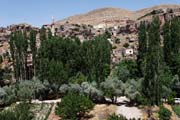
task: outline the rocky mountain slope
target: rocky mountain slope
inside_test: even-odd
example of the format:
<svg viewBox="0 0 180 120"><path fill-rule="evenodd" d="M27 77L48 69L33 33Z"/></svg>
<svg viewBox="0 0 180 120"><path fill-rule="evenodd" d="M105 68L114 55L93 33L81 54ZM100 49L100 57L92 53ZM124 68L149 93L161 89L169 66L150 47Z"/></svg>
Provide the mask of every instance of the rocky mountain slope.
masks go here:
<svg viewBox="0 0 180 120"><path fill-rule="evenodd" d="M151 8L146 8L136 11L136 15L139 17L149 13L153 11L153 10L164 9L169 9L167 8L172 9L180 8L180 5L175 5L171 4L173 5L163 4L165 5L161 5L150 7Z"/></svg>
<svg viewBox="0 0 180 120"><path fill-rule="evenodd" d="M101 24L105 21L112 21L125 19L136 20L140 17L146 15L148 13L152 12L153 10L164 9L171 9L180 8L180 5L158 5L160 6L156 6L139 10L137 11L130 11L125 9L115 8L110 8L112 7L107 8L103 8L91 11L87 13L73 16L66 18L67 19L57 21L56 24L58 25L66 23L68 21L69 23L76 24L85 24L96 25Z"/></svg>
<svg viewBox="0 0 180 120"><path fill-rule="evenodd" d="M78 24L85 24L96 25L101 23L105 20L120 19L124 19L122 18L127 17L131 19L135 19L136 16L135 15L133 11L125 10L126 9L112 8L102 8L100 9L94 10L89 12L85 14L78 15L72 16L68 18L63 20L57 21L57 24L62 24L66 22L67 20L69 23Z"/></svg>

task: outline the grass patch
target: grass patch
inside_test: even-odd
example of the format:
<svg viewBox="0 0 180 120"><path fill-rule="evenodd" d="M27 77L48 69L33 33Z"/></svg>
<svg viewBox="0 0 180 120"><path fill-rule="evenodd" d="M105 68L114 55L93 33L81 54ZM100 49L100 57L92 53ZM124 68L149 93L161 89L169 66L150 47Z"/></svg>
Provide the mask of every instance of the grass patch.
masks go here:
<svg viewBox="0 0 180 120"><path fill-rule="evenodd" d="M173 107L172 105L173 110L179 118L180 116L180 105L174 105Z"/></svg>

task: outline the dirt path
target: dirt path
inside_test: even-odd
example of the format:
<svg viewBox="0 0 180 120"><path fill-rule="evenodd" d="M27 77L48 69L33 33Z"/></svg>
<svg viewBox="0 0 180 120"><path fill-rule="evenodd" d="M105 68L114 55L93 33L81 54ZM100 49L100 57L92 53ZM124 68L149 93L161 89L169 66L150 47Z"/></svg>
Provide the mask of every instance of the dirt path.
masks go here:
<svg viewBox="0 0 180 120"><path fill-rule="evenodd" d="M107 117L112 114L115 113L116 109L116 106L114 105L98 104L94 107L94 108L89 114L89 115L93 115L93 117L88 119L89 120L107 120Z"/></svg>
<svg viewBox="0 0 180 120"><path fill-rule="evenodd" d="M48 104L52 103L57 104L55 103L61 102L61 99L53 100L45 100L41 101L36 99L32 100L31 99L31 103L36 104L40 104L44 103ZM22 103L18 101L18 102L15 103L17 104Z"/></svg>
<svg viewBox="0 0 180 120"><path fill-rule="evenodd" d="M48 118L48 120L61 120L61 118L55 114L55 109L57 104L54 104L50 114Z"/></svg>
<svg viewBox="0 0 180 120"><path fill-rule="evenodd" d="M118 102L123 103L125 103L119 106L117 106L116 114L119 115L119 114L125 116L127 119L134 118L136 119L141 118L143 117L143 113L142 110L137 107L132 107L126 106L125 102L129 100L128 99L124 97L120 97L119 99L118 97Z"/></svg>

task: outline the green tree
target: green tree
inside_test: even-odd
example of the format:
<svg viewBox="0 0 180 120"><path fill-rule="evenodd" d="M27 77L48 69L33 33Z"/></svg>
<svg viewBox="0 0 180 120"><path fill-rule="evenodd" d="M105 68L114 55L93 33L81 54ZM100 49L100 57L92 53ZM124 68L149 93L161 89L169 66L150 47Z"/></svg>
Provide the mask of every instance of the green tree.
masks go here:
<svg viewBox="0 0 180 120"><path fill-rule="evenodd" d="M57 62L53 60L52 60L47 64L49 64L48 67L47 72L47 76L44 76L44 79L46 79L51 83L55 83L60 86L60 85L64 84L68 82L67 80L68 78L66 77L68 77L64 67L62 63L61 62Z"/></svg>
<svg viewBox="0 0 180 120"><path fill-rule="evenodd" d="M117 97L123 95L124 86L123 82L119 80L116 78L114 78L110 79L112 78L108 79L103 82L102 82L100 86L104 94L104 96L111 99L112 103L116 103L117 101Z"/></svg>
<svg viewBox="0 0 180 120"><path fill-rule="evenodd" d="M28 44L26 33L26 31L16 31L12 33L11 36L9 44L10 44L10 48L12 56L14 69L15 71L15 76L16 80L20 80L27 79L27 54L28 56L27 52Z"/></svg>
<svg viewBox="0 0 180 120"><path fill-rule="evenodd" d="M44 25L40 30L40 40L42 41L47 40L46 29L45 30Z"/></svg>
<svg viewBox="0 0 180 120"><path fill-rule="evenodd" d="M160 109L158 113L159 113L159 116L160 120L170 120L171 116L172 113L166 108L164 106L160 106Z"/></svg>
<svg viewBox="0 0 180 120"><path fill-rule="evenodd" d="M87 77L85 76L80 72L78 72L77 75L69 79L71 80L68 80L72 83L80 84L87 81Z"/></svg>
<svg viewBox="0 0 180 120"><path fill-rule="evenodd" d="M26 103L20 103L18 106L17 104L15 108L11 110L12 109L5 110L1 112L0 111L0 116L1 120L32 120L34 116L32 112L30 112L30 105Z"/></svg>
<svg viewBox="0 0 180 120"><path fill-rule="evenodd" d="M142 79L137 80L131 79L130 79L126 81L124 88L125 88L124 93L131 101L132 103L136 102L140 102L138 100L140 99L138 97L143 95L141 95L142 91Z"/></svg>
<svg viewBox="0 0 180 120"><path fill-rule="evenodd" d="M146 97L149 98L149 104L154 105L159 105L160 103L161 93L160 95L161 85L161 77L160 79L162 72L162 53L160 41L160 22L158 18L154 18L152 23L150 25L148 32L148 43L145 66L146 66L145 71L145 75L143 83L143 92Z"/></svg>
<svg viewBox="0 0 180 120"><path fill-rule="evenodd" d="M171 62L172 57L171 59L172 55L172 45L171 41L172 43L171 39L171 35L170 22L166 22L163 29L164 35L164 48L163 46L164 50L164 59L167 65L171 65L171 64L172 60Z"/></svg>
<svg viewBox="0 0 180 120"><path fill-rule="evenodd" d="M36 76L36 72L37 58L37 52L36 39L36 35L37 35L36 31L32 30L30 32L30 46L32 54L32 64L33 62L32 67L32 75L28 75L31 76L28 78L32 78L32 76Z"/></svg>
<svg viewBox="0 0 180 120"><path fill-rule="evenodd" d="M111 46L106 37L106 35L102 35L95 38L94 40L88 41L81 43L78 38L70 39L71 38L52 37L52 38L42 42L38 52L38 63L39 65L37 69L38 73L38 77L42 80L46 79L50 80L51 79L54 81L59 79L56 78L62 78L64 75L64 81L67 81L61 83L68 83L69 78L71 78L77 75L77 73L81 73L85 76L87 77L87 81L96 81L98 85L99 85L101 81L104 81L107 76L108 76L110 72L111 54ZM54 71L55 67L59 72L60 70L60 74ZM50 74L52 78L48 77ZM61 76L57 76L60 75L61 73Z"/></svg>
<svg viewBox="0 0 180 120"><path fill-rule="evenodd" d="M69 93L68 95L63 98L61 102L57 104L56 110L56 114L60 116L64 119L69 120L77 120L84 116L86 112L87 112L93 108L94 107L94 103L86 97L84 96L72 93Z"/></svg>
<svg viewBox="0 0 180 120"><path fill-rule="evenodd" d="M138 52L139 52L137 57L138 57L137 61L139 70L142 76L143 74L144 76L144 72L143 71L145 70L145 66L144 68L146 57L147 47L148 43L147 45L147 38L148 40L147 35L147 29L146 25L147 27L145 20L143 23L142 21L139 28L138 37L138 41L139 45Z"/></svg>
<svg viewBox="0 0 180 120"><path fill-rule="evenodd" d="M172 54L170 61L171 61L171 65L170 63L171 67L170 65L172 71L174 74L178 74L179 76L180 71L179 73L180 63L180 45L179 47L180 41L180 19L177 17L175 17L171 22L171 28L170 26L171 34L170 32L171 37L170 42L171 40L171 49L172 47L171 51L172 53L170 55Z"/></svg>

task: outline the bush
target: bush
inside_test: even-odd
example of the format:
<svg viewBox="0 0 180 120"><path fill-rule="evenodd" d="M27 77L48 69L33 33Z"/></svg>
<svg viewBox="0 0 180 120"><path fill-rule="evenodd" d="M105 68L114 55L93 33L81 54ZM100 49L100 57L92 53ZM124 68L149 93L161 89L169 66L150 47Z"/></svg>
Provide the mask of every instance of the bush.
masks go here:
<svg viewBox="0 0 180 120"><path fill-rule="evenodd" d="M90 83L88 82L85 82L81 83L81 85L77 84L64 84L59 88L59 92L63 95L65 95L69 92L77 93L78 94L82 94L86 96L92 100L92 101L97 102L103 102L104 98L103 93L101 90L97 89L97 83L95 82Z"/></svg>
<svg viewBox="0 0 180 120"><path fill-rule="evenodd" d="M118 46L113 46L112 49L116 49L117 47Z"/></svg>
<svg viewBox="0 0 180 120"><path fill-rule="evenodd" d="M98 89L97 84L98 83L92 82L93 83L84 82L81 84L82 90L84 95L88 96L88 97L92 99L90 100L93 100L95 102L103 102L104 100L103 92L102 91Z"/></svg>
<svg viewBox="0 0 180 120"><path fill-rule="evenodd" d="M117 99L117 97L122 95L123 94L124 86L123 82L119 80L116 78L109 78L107 79L103 82L102 82L100 86L103 92L105 97L110 98L112 103L116 103Z"/></svg>
<svg viewBox="0 0 180 120"><path fill-rule="evenodd" d="M83 76L85 75L80 72L79 72L75 75L77 76L75 76L71 78L70 77L70 82L74 84L80 84L86 81L87 81L87 77L85 76Z"/></svg>
<svg viewBox="0 0 180 120"><path fill-rule="evenodd" d="M4 111L0 113L0 119L3 120L32 120L34 116L32 112L30 112L30 105L25 103L22 103L18 105L13 109L4 110Z"/></svg>
<svg viewBox="0 0 180 120"><path fill-rule="evenodd" d="M176 97L176 93L175 92L171 92L171 93L167 98L168 104L172 104L171 105L175 103L175 99L174 98Z"/></svg>
<svg viewBox="0 0 180 120"><path fill-rule="evenodd" d="M128 42L127 44L126 42L123 46L123 47L128 48L129 46Z"/></svg>
<svg viewBox="0 0 180 120"><path fill-rule="evenodd" d="M132 103L137 102L138 102L139 98L137 97L141 96L142 81L142 79L134 80L135 79L130 79L126 81L125 85L125 89L124 92L125 90L124 94L130 99ZM142 101L142 98L141 99Z"/></svg>
<svg viewBox="0 0 180 120"><path fill-rule="evenodd" d="M180 116L180 105L175 105L171 107L173 108L173 110L176 114L176 116L177 114L179 118Z"/></svg>
<svg viewBox="0 0 180 120"><path fill-rule="evenodd" d="M2 88L5 90L6 94L4 98L5 105L9 105L14 102L16 101L15 87L13 86L8 86L10 87L6 86Z"/></svg>
<svg viewBox="0 0 180 120"><path fill-rule="evenodd" d="M127 118L121 115L119 116L115 114L111 115L110 115L107 120L127 120Z"/></svg>
<svg viewBox="0 0 180 120"><path fill-rule="evenodd" d="M148 99L142 94L140 95L138 95L137 98L137 103L143 105L148 105Z"/></svg>
<svg viewBox="0 0 180 120"><path fill-rule="evenodd" d="M124 62L120 62L114 70L113 72L113 76L118 78L118 79L123 81L125 83L128 79L129 77L130 79L131 74L127 66Z"/></svg>
<svg viewBox="0 0 180 120"><path fill-rule="evenodd" d="M172 114L168 109L163 106L160 106L159 115L160 120L170 120L171 114Z"/></svg>
<svg viewBox="0 0 180 120"><path fill-rule="evenodd" d="M89 99L86 97L82 95L80 95L73 93L69 93L68 95L63 98L61 102L57 104L56 113L56 114L60 116L64 119L77 120L79 118L83 117L85 114L87 112L93 108L94 107L94 103Z"/></svg>

